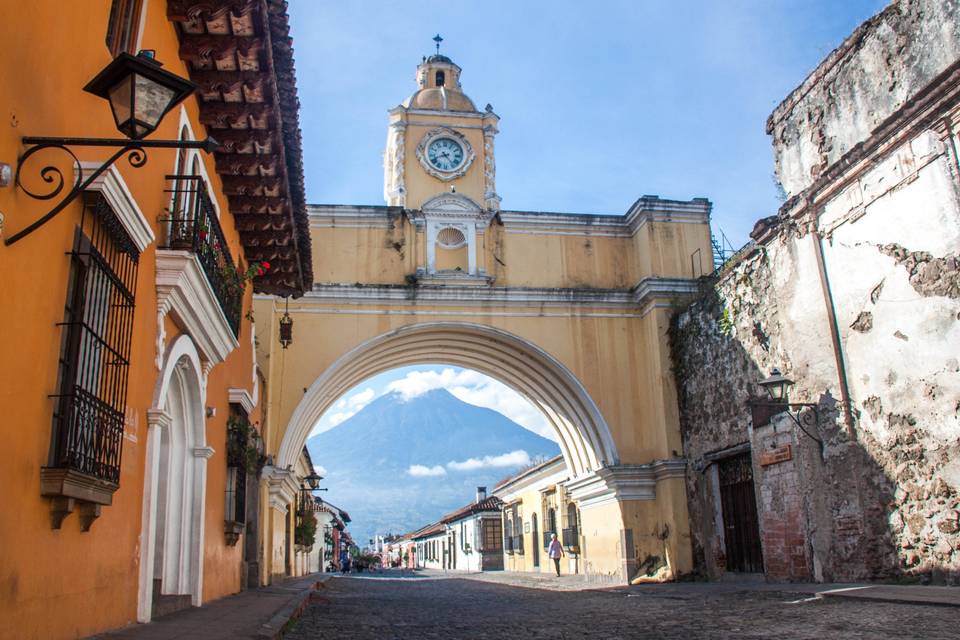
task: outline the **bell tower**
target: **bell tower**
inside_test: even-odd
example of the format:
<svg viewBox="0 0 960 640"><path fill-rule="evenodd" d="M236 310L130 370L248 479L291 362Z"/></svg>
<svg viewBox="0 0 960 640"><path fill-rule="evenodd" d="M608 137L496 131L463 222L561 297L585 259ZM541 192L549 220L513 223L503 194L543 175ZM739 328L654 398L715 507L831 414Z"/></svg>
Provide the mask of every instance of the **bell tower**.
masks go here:
<svg viewBox="0 0 960 640"><path fill-rule="evenodd" d="M443 194L458 194L491 215L499 210L500 198L496 192L494 142L499 118L488 104L484 112L478 111L471 99L463 93L461 82L461 68L448 57L439 53L441 38L438 34L434 39L437 49L435 54L422 59L416 70L416 89L412 95L390 111L386 149L384 157L384 197L388 205L420 211L426 202Z"/></svg>

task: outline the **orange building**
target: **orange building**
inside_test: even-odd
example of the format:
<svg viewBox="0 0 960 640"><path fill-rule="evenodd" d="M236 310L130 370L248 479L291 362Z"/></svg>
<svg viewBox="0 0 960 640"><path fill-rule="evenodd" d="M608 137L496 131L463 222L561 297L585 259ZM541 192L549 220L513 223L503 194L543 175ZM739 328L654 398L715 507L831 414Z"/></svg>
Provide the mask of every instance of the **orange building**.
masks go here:
<svg viewBox="0 0 960 640"><path fill-rule="evenodd" d="M263 463L260 385L255 363L251 307L253 291L296 298L312 283L296 94L285 2L234 0L42 0L6 3L0 26L0 269L0 293L4 458L0 471L4 506L0 515L0 638L73 638L140 621L167 610L204 603L262 582L263 547L257 531L260 490L255 474ZM120 126L130 108L144 122L163 116L140 148L67 140L55 145L32 136L119 140L143 134L148 125ZM163 71L192 81L185 99L167 108L176 91L149 82ZM139 68L141 80L127 85L117 79L129 68ZM198 143L209 136L221 143L215 151ZM117 152L120 156L98 175L98 169Z"/></svg>

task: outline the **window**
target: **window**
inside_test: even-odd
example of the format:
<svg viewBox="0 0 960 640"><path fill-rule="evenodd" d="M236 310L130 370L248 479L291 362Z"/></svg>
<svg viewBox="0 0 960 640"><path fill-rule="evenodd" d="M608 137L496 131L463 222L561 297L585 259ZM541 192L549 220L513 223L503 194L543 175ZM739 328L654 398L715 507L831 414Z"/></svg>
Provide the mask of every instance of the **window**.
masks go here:
<svg viewBox="0 0 960 640"><path fill-rule="evenodd" d="M438 70L435 75L435 83L437 87L442 87L445 83L445 74L443 70Z"/></svg>
<svg viewBox="0 0 960 640"><path fill-rule="evenodd" d="M501 537L502 539L502 526L499 519L484 519L482 525L482 537L483 545L482 549L485 551L498 551L502 550Z"/></svg>
<svg viewBox="0 0 960 640"><path fill-rule="evenodd" d="M73 470L119 486L121 453L139 252L102 195L85 205L71 253L71 272L65 309L64 330L61 349L58 400L55 411L50 466Z"/></svg>
<svg viewBox="0 0 960 640"><path fill-rule="evenodd" d="M113 0L111 9L106 37L106 44L111 54L115 57L121 53L135 53L140 27L143 4L143 0Z"/></svg>

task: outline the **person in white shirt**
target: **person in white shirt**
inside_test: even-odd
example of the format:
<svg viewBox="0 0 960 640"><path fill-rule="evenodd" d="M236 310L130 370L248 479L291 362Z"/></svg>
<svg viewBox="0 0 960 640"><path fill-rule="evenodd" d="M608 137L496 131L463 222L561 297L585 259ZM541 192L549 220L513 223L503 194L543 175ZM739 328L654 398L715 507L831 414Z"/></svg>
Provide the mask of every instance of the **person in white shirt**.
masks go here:
<svg viewBox="0 0 960 640"><path fill-rule="evenodd" d="M556 573L559 578L560 574L560 559L565 555L562 546L555 533L551 533L551 541L548 550L548 557L552 559L554 562Z"/></svg>

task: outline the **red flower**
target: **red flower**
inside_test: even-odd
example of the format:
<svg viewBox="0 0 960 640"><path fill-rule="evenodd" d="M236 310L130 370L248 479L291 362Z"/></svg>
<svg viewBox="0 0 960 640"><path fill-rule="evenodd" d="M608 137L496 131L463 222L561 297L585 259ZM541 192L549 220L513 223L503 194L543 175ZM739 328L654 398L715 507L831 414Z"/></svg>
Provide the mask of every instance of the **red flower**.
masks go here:
<svg viewBox="0 0 960 640"><path fill-rule="evenodd" d="M207 231L202 230L198 233L200 241L205 242L207 238Z"/></svg>
<svg viewBox="0 0 960 640"><path fill-rule="evenodd" d="M266 270L269 270L271 267L270 263L265 261L264 261L260 263L262 268Z"/></svg>
<svg viewBox="0 0 960 640"><path fill-rule="evenodd" d="M265 269L259 268L257 270L257 275L260 276L264 275L265 271L263 270Z"/></svg>

